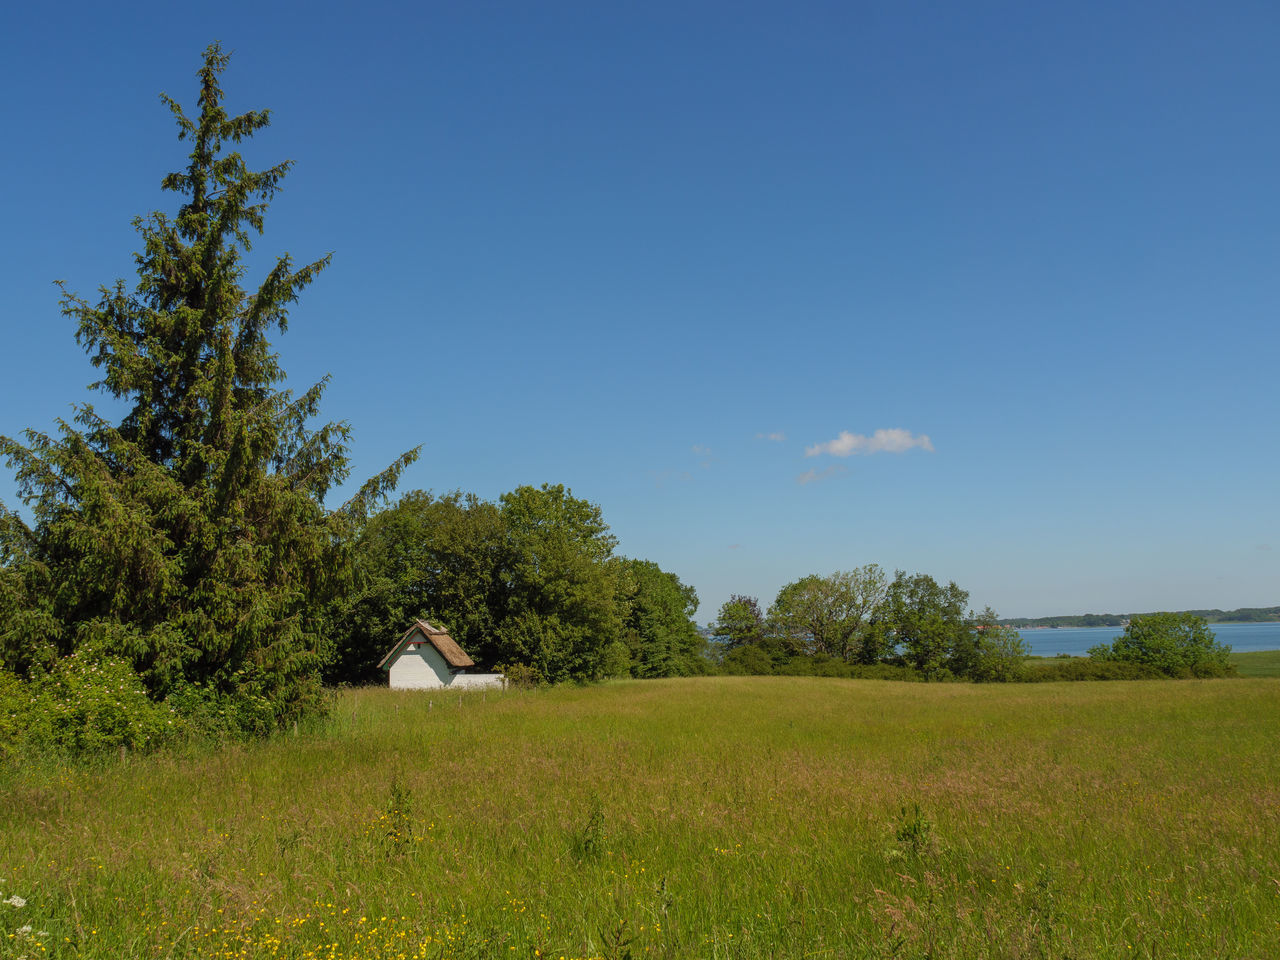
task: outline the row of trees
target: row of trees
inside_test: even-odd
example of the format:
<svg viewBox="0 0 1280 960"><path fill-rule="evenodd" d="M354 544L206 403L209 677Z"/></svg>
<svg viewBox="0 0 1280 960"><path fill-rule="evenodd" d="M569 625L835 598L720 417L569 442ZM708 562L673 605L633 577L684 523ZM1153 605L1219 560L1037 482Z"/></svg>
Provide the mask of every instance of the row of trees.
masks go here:
<svg viewBox="0 0 1280 960"><path fill-rule="evenodd" d="M659 677L705 672L710 663L702 653L706 644L691 618L699 603L695 591L653 562L614 556L616 544L598 506L573 496L562 485L522 486L492 502L458 492L439 497L416 490L370 520L355 541L356 580L352 592L335 606L333 634L338 649L326 675L330 681L362 682L377 679L376 665L397 629L422 616L444 625L477 662L493 668L524 667L546 681L589 680L612 676Z"/></svg>
<svg viewBox="0 0 1280 960"><path fill-rule="evenodd" d="M1028 650L1017 631L999 625L990 607L978 615L968 610L969 594L951 581L943 586L928 574L896 572L892 578L878 565L871 564L849 571L807 576L783 587L767 611L762 611L756 598L737 594L722 606L712 632L725 651L725 667L749 673L768 673L802 660L835 661L864 666L884 664L910 667L926 680L959 677L980 681L1015 679Z"/></svg>

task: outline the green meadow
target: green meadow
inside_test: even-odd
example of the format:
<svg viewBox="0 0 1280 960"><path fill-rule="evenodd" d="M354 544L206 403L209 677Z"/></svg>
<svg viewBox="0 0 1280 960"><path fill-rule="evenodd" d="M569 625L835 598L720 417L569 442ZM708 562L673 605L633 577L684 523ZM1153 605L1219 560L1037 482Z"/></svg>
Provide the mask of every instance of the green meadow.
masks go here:
<svg viewBox="0 0 1280 960"><path fill-rule="evenodd" d="M0 956L151 958L681 957L1266 958L1280 954L1280 684L1265 679L982 685L721 676L464 696L366 689L341 693L327 722L268 742L110 760L94 766L12 765L0 775Z"/></svg>
<svg viewBox="0 0 1280 960"><path fill-rule="evenodd" d="M1241 676L1252 677L1280 677L1280 651L1243 651L1230 654L1230 663L1234 665Z"/></svg>

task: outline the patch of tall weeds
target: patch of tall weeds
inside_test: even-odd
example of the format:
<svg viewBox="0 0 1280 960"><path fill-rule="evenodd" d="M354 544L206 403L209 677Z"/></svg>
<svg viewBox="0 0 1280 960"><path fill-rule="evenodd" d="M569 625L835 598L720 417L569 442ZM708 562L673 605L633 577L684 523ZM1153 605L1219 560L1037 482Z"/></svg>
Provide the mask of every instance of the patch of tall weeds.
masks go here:
<svg viewBox="0 0 1280 960"><path fill-rule="evenodd" d="M573 857L580 862L599 860L605 851L607 838L603 805L598 796L592 796L587 817L583 823L570 835L570 847Z"/></svg>

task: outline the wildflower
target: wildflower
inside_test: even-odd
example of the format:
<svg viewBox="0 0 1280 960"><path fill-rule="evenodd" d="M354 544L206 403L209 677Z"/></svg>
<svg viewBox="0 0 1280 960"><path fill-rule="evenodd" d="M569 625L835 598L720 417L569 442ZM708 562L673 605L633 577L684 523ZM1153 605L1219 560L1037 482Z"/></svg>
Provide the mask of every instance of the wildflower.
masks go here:
<svg viewBox="0 0 1280 960"><path fill-rule="evenodd" d="M15 894L3 901L4 904L10 905L16 908L20 908L26 906L26 900Z"/></svg>

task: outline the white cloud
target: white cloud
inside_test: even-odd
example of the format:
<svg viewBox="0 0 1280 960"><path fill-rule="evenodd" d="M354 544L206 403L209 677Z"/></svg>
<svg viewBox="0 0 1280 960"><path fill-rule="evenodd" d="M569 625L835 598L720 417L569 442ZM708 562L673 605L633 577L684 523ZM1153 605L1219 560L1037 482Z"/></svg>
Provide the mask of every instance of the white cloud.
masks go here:
<svg viewBox="0 0 1280 960"><path fill-rule="evenodd" d="M804 485L830 477L848 471L846 466L838 464L833 464L821 470L814 468L796 477L797 483Z"/></svg>
<svg viewBox="0 0 1280 960"><path fill-rule="evenodd" d="M711 454L711 449L705 445L699 444L695 444L691 449L693 453L703 457Z"/></svg>
<svg viewBox="0 0 1280 960"><path fill-rule="evenodd" d="M935 450L928 435L914 435L909 431L898 428L876 430L870 437L842 430L838 437L830 441L809 446L805 451L806 458L828 453L838 457L847 457L854 454L867 455L881 452L902 453L916 447L929 451Z"/></svg>
<svg viewBox="0 0 1280 960"><path fill-rule="evenodd" d="M784 442L786 439L785 433L779 431L767 433L760 432L755 435L757 439L767 440L773 442Z"/></svg>

